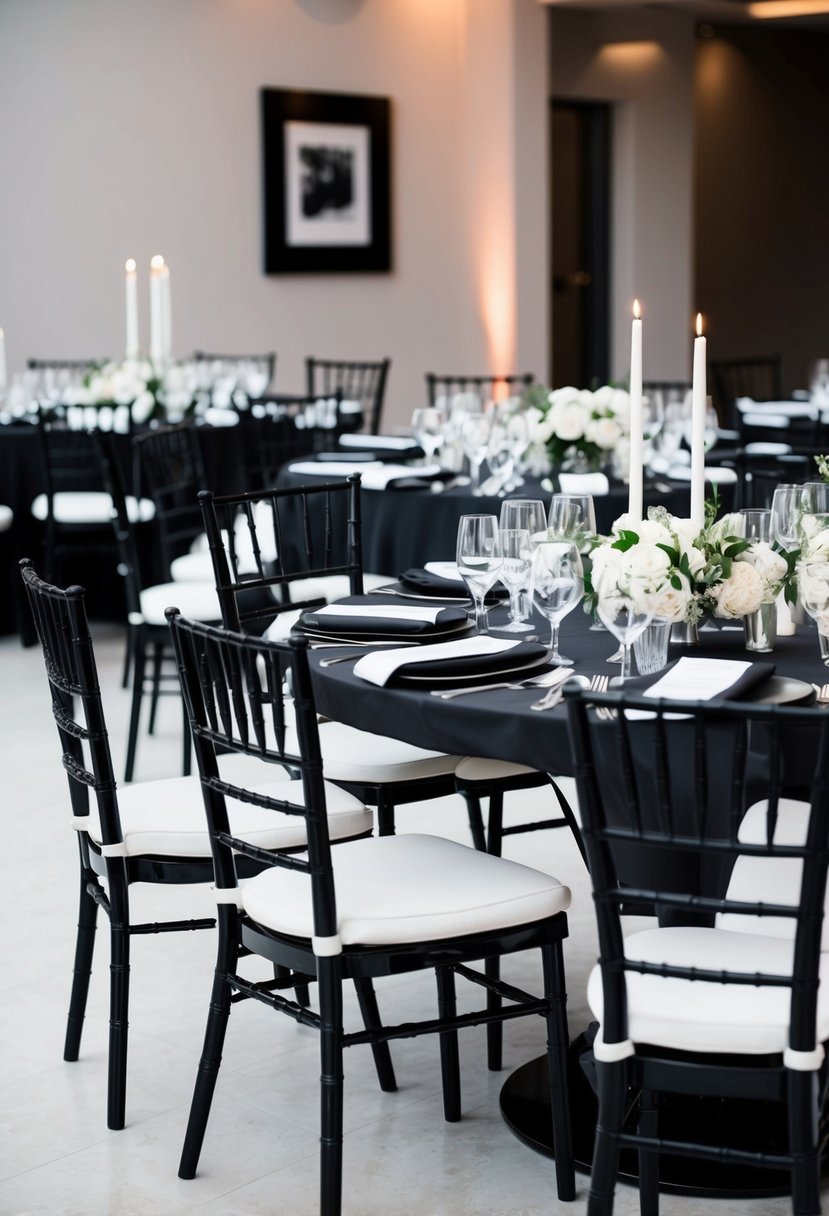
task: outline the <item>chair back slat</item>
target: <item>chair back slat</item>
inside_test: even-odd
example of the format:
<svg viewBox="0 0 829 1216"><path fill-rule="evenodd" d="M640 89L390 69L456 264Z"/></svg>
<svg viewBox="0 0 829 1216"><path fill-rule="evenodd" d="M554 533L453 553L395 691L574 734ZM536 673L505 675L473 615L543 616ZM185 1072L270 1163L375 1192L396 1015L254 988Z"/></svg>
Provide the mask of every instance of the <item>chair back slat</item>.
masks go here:
<svg viewBox="0 0 829 1216"><path fill-rule="evenodd" d="M330 396L337 393L343 401L357 401L362 405L364 429L373 434L378 434L384 405L386 384L391 361L388 357L375 361L357 361L321 359L312 356L306 359L306 387L309 396Z"/></svg>
<svg viewBox="0 0 829 1216"><path fill-rule="evenodd" d="M170 579L170 567L173 560L189 551L193 543L203 532L197 501L197 492L205 488L207 481L197 434L191 423L184 423L174 426L161 427L133 437L133 449L141 492L151 498L154 505L166 581Z"/></svg>
<svg viewBox="0 0 829 1216"><path fill-rule="evenodd" d="M502 375L435 374L430 372L426 373L427 395L430 406L435 406L441 396L447 402L457 395L470 393L478 396L483 405L495 398L496 392L507 397L521 396L534 382L534 373L513 373Z"/></svg>
<svg viewBox="0 0 829 1216"><path fill-rule="evenodd" d="M597 913L604 998L604 1043L627 1039L625 972L634 971L700 982L748 983L792 989L790 1046L805 1051L815 1047L818 971L829 849L829 720L820 710L721 702L663 702L630 693L567 692L569 723L576 761L580 808ZM624 953L621 914L625 904L650 904L664 923L713 924L715 916L784 918L792 922L795 962L791 974L709 970L682 965L629 960ZM802 879L798 901L751 898L727 893L732 868L740 856L801 863ZM809 786L808 823L804 840L782 823L782 798L794 796L779 758L787 750L787 739L806 739L815 758ZM804 775L794 774L800 788Z"/></svg>

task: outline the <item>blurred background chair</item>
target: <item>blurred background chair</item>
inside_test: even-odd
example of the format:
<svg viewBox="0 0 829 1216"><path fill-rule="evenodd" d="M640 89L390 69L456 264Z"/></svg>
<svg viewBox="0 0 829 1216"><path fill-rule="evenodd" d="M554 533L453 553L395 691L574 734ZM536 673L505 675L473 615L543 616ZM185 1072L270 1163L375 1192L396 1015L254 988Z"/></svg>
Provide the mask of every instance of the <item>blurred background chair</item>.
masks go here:
<svg viewBox="0 0 829 1216"><path fill-rule="evenodd" d="M353 361L335 360L306 357L306 379L307 395L317 397L329 397L338 393L341 399L343 412L347 410L347 403L359 403L362 409L362 429L372 434L379 433L385 396L386 384L391 361L388 357L377 361Z"/></svg>
<svg viewBox="0 0 829 1216"><path fill-rule="evenodd" d="M275 487L279 469L291 461L335 448L343 427L341 412L341 395L338 391L325 398L272 394L265 395L245 409L239 411L239 437L243 475L243 488L247 490L269 489Z"/></svg>
<svg viewBox="0 0 829 1216"><path fill-rule="evenodd" d="M514 374L499 376L485 375L437 374L429 372L425 374L428 400L431 407L440 404L441 397L447 410L451 405L452 398L460 394L477 396L483 408L492 400L508 397L520 396L534 381L534 373Z"/></svg>
<svg viewBox="0 0 829 1216"><path fill-rule="evenodd" d="M246 400L257 399L267 392L274 381L276 365L276 353L228 355L197 351L193 354L199 390L207 393L210 404L219 407L230 406L239 395Z"/></svg>
<svg viewBox="0 0 829 1216"><path fill-rule="evenodd" d="M768 356L757 356L720 360L710 360L709 365L715 405L721 426L734 427L737 421L736 400L740 397L747 397L757 401L779 401L782 397L781 355L776 354Z"/></svg>

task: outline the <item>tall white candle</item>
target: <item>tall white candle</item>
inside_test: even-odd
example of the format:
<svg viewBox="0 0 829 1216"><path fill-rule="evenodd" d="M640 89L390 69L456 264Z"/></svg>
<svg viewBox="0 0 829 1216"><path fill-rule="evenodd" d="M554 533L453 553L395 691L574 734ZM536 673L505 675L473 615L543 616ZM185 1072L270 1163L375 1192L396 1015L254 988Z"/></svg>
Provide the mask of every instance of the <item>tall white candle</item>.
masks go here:
<svg viewBox="0 0 829 1216"><path fill-rule="evenodd" d="M694 345L692 390L691 445L691 500L690 513L692 522L700 529L704 523L704 474L705 448L704 444L707 401L706 362L706 340L702 333L702 315L697 314L697 335Z"/></svg>
<svg viewBox="0 0 829 1216"><path fill-rule="evenodd" d="M160 277L161 297L162 332L162 343L163 357L165 364L169 364L172 359L171 303L170 286L170 273L169 266L165 263L162 268Z"/></svg>
<svg viewBox="0 0 829 1216"><path fill-rule="evenodd" d="M7 375L6 358L4 330L0 327L0 395L4 395L7 384Z"/></svg>
<svg viewBox="0 0 829 1216"><path fill-rule="evenodd" d="M125 262L126 316L126 342L125 353L127 359L137 359L139 354L138 308L137 291L137 272L135 259L130 258Z"/></svg>
<svg viewBox="0 0 829 1216"><path fill-rule="evenodd" d="M639 302L634 300L634 318L632 324L630 370L630 431L629 454L629 514L635 522L643 518L643 432L642 409L642 324Z"/></svg>
<svg viewBox="0 0 829 1216"><path fill-rule="evenodd" d="M163 337L163 328L161 284L161 272L165 262L161 255L154 255L151 260L150 267L150 358L155 367L160 367L164 360Z"/></svg>

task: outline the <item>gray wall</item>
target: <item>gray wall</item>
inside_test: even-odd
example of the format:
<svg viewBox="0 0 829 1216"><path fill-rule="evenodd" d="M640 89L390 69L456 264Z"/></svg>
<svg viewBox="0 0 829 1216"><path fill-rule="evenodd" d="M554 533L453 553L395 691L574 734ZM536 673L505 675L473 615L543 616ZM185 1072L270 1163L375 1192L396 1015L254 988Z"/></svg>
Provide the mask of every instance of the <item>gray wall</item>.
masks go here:
<svg viewBox="0 0 829 1216"><path fill-rule="evenodd" d="M174 355L183 357L197 347L233 351L278 350L277 384L288 391L302 387L304 355L393 359L388 398L388 423L405 423L424 396L424 371L514 370L492 364L503 359L546 377L547 310L545 10L533 0L105 0L2 0L0 7L0 166L0 324L5 328L10 372L22 367L27 357L120 355L123 349L123 262L130 255L139 262L142 344L148 344L147 268L151 254L162 252L171 267ZM259 90L264 85L384 95L393 101L393 274L371 276L266 276L261 272Z"/></svg>

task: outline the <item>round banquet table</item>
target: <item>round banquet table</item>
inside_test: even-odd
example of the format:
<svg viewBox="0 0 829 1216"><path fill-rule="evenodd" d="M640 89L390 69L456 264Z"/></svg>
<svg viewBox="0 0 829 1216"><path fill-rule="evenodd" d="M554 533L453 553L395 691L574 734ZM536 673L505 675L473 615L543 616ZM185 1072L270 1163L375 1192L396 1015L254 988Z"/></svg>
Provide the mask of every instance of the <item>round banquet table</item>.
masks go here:
<svg viewBox="0 0 829 1216"><path fill-rule="evenodd" d="M361 488L361 532L364 569L395 576L410 568L421 566L428 560L454 560L458 520L464 514L499 513L503 498L472 495L468 486L444 486L443 482L417 483L417 467L412 467L412 478L383 490ZM662 505L672 514L687 516L690 508L690 483L657 479L645 483L644 494L645 506ZM622 482L612 481L608 495L594 497L598 532L607 533L615 519L628 509L628 486ZM278 474L277 488L293 488L318 482L325 475L325 464L320 463L320 479L304 473L293 473L290 466L283 467ZM551 495L537 479L528 478L524 484L508 497L537 498L549 504ZM723 485L718 488L721 510L731 510L734 490L733 485Z"/></svg>
<svg viewBox="0 0 829 1216"><path fill-rule="evenodd" d="M428 686L379 687L355 676L350 661L322 669L320 661L339 652L325 648L310 654L318 711L323 715L361 728L453 754L469 754L519 762L555 775L572 775L574 769L564 705L539 713L529 709L539 691L497 689L446 701L431 694ZM753 657L745 651L742 626L732 621L701 631L698 647L670 646L669 662L683 654L714 658L755 658L773 663L776 675L808 683L822 683L827 672L821 661L814 625L800 626L795 636L779 638L773 653ZM667 1192L740 1198L790 1194L789 1177L785 1173L662 1156L660 1160L660 1189ZM700 1126L733 1142L735 1131L750 1138L759 1124L765 1136L784 1144L787 1132L778 1106L723 1102L693 1098L662 1108L668 1135L698 1139ZM545 1056L521 1065L506 1081L500 1094L504 1119L519 1139L538 1151L553 1156ZM572 1044L570 1064L571 1109L577 1168L589 1173L597 1109L591 1078L592 1062L589 1036L581 1035ZM579 607L562 621L560 648L575 661L575 670L584 675L613 672L606 660L617 644L610 633L589 630L589 620ZM784 765L796 785L798 775L807 772L811 746L808 737L786 741ZM635 1184L637 1180L636 1154L623 1153L620 1178ZM492 632L508 611L504 606L489 610ZM547 630L546 622L538 620L539 630Z"/></svg>

